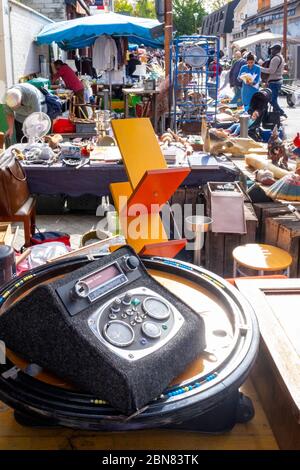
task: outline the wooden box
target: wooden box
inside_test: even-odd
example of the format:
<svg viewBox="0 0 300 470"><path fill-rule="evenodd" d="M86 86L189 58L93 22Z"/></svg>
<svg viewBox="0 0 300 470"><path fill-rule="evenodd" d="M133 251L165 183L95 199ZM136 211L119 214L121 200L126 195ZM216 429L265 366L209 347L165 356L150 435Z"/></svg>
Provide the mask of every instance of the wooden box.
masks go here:
<svg viewBox="0 0 300 470"><path fill-rule="evenodd" d="M204 202L201 199L201 189L198 187L179 187L172 196L169 201L170 206L178 204L182 209L180 222L176 219L178 227L179 232L181 230L184 235L184 222L185 216L190 215L196 215L196 205ZM184 209L185 204L191 205L191 214L185 214ZM171 219L171 232L176 233L176 228L174 231L174 225Z"/></svg>
<svg viewBox="0 0 300 470"><path fill-rule="evenodd" d="M253 205L256 215L258 219L257 238L257 242L265 242L266 219L287 214L290 214L290 212L286 205L281 203L282 202L274 201L273 202L255 203Z"/></svg>
<svg viewBox="0 0 300 470"><path fill-rule="evenodd" d="M292 214L290 215L285 215L266 219L265 240L266 244L274 245L287 251L291 254L293 261L290 267L290 277L300 277L300 262L299 258L300 254L300 221Z"/></svg>

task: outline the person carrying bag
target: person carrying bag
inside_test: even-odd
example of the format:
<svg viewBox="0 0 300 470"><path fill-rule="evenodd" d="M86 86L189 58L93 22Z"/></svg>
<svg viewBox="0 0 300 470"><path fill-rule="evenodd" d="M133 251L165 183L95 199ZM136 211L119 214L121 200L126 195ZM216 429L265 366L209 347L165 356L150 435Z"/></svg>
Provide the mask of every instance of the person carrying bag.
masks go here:
<svg viewBox="0 0 300 470"><path fill-rule="evenodd" d="M275 113L277 112L280 116L287 117L283 109L279 106L278 102L278 98L283 82L284 59L281 53L281 44L275 44L270 48L271 56L268 67L261 66L261 72L268 75L267 83L268 87L272 91L271 104Z"/></svg>

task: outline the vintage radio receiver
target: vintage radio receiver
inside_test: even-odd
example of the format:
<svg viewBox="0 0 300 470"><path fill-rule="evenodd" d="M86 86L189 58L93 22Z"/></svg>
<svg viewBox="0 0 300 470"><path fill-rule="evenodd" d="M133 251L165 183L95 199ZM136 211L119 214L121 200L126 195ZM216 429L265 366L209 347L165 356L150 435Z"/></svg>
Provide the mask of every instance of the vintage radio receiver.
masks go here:
<svg viewBox="0 0 300 470"><path fill-rule="evenodd" d="M82 390L93 393L109 402L124 413L129 414L156 398L172 380L205 349L204 323L201 317L149 275L138 256L130 247L126 246L65 276L48 284L41 284L3 314L0 318L0 338L4 340L7 346L27 359L51 370L65 379L69 379Z"/></svg>

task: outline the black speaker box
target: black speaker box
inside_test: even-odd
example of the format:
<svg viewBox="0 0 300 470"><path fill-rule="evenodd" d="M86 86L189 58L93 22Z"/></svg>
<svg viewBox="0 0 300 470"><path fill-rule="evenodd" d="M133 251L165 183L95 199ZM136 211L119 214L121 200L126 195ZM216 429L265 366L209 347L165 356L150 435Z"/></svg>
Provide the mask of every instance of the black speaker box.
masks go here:
<svg viewBox="0 0 300 470"><path fill-rule="evenodd" d="M6 346L26 359L52 371L64 379L68 379L81 390L94 394L97 398L105 400L124 414L130 414L139 409L160 395L173 379L183 371L205 348L205 331L203 319L180 299L172 294L149 274L131 247L122 247L110 255L104 257L47 284L41 284L3 313L0 317L0 338L5 342ZM127 292L139 288L150 289L163 298L177 309L182 317L182 324L176 333L168 340L162 341L162 345L157 349L136 360L127 360L123 352L127 348L121 348L123 357L118 354L93 332L89 322L104 304ZM123 260L133 255L140 263L135 272L126 273L129 280L122 286L114 289L92 302L85 303L84 299L69 305L69 286L75 285L78 280L116 261L123 267ZM135 329L141 326L136 324Z"/></svg>

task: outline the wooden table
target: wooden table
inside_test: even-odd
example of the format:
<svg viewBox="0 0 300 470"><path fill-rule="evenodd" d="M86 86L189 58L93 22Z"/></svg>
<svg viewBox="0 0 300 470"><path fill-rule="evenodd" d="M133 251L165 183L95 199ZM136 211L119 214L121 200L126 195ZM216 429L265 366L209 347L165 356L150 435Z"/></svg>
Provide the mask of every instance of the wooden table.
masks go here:
<svg viewBox="0 0 300 470"><path fill-rule="evenodd" d="M241 293L249 300L255 310L259 323L261 335L261 344L258 358L252 372L253 381L276 438L281 449L293 449L300 450L300 340L300 318L299 314L300 296L300 279L250 279L236 279L236 284Z"/></svg>
<svg viewBox="0 0 300 470"><path fill-rule="evenodd" d="M287 251L271 245L251 243L236 247L232 253L234 260L234 266L233 273L234 277L237 277L238 267L240 265L249 269L258 271L258 275L263 276L266 270L268 272L282 271L286 270L289 275L289 267L292 262L292 257Z"/></svg>
<svg viewBox="0 0 300 470"><path fill-rule="evenodd" d="M131 87L133 88L123 88L122 91L124 96L125 106L125 118L129 118L129 95L146 96L151 96L152 100L152 121L154 129L157 133L158 118L157 111L157 97L159 93L159 90L146 90L142 88L137 88Z"/></svg>

